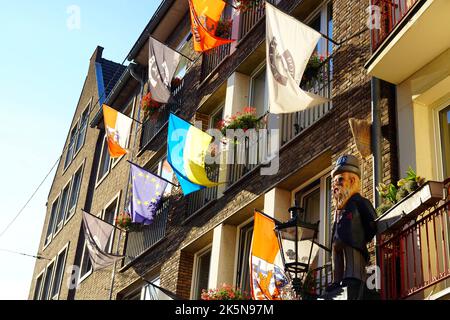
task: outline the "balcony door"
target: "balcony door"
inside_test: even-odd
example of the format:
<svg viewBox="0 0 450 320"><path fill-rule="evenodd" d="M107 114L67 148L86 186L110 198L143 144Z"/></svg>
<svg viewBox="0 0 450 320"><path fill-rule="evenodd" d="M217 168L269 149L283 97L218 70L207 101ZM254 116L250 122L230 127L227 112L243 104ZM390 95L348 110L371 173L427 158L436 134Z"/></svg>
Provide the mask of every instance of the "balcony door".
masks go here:
<svg viewBox="0 0 450 320"><path fill-rule="evenodd" d="M446 179L450 177L450 105L439 111L439 133L440 137L441 161L442 165L443 178Z"/></svg>

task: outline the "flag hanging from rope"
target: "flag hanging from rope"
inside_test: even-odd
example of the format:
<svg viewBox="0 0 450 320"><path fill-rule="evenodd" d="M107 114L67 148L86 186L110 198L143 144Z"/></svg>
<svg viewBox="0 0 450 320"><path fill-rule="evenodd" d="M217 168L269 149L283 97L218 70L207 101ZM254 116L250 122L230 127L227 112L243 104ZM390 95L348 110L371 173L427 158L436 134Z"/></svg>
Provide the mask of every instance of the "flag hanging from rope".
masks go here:
<svg viewBox="0 0 450 320"><path fill-rule="evenodd" d="M314 50L321 36L318 32L289 15L277 9L266 1L266 52L269 106L269 111L275 114L288 113L300 111L328 101L328 99L312 93L305 91L300 88L300 83L310 57Z"/></svg>
<svg viewBox="0 0 450 320"><path fill-rule="evenodd" d="M132 221L136 223L141 223L145 225L151 224L154 219L156 212L161 204L164 192L166 189L168 182L161 178L139 167L134 164L130 163L131 167L131 192L132 196L130 200L130 212L132 217Z"/></svg>
<svg viewBox="0 0 450 320"><path fill-rule="evenodd" d="M194 40L194 50L198 52L204 52L219 46L233 42L234 40L225 39L215 36L215 35L219 21L225 6L225 2L218 0L188 0L189 2L191 21L191 28Z"/></svg>
<svg viewBox="0 0 450 320"><path fill-rule="evenodd" d="M129 142L130 134L133 120L129 117L106 105L102 106L103 111L105 130L107 137L108 148L111 158L117 158L127 153L127 149Z"/></svg>
<svg viewBox="0 0 450 320"><path fill-rule="evenodd" d="M152 99L160 103L168 103L171 97L171 83L172 79L181 59L181 55L177 52L150 36L149 41L149 82Z"/></svg>
<svg viewBox="0 0 450 320"><path fill-rule="evenodd" d="M283 265L278 240L275 231L275 220L259 212L255 211L254 216L254 226L250 258L251 278L251 292L254 300L281 300L281 290L288 282L287 278L283 271Z"/></svg>
<svg viewBox="0 0 450 320"><path fill-rule="evenodd" d="M86 245L88 249L89 255L94 271L100 270L112 265L117 261L123 258L125 256L108 253L110 242L113 238L115 227L112 225L88 213L83 211L83 226Z"/></svg>
<svg viewBox="0 0 450 320"><path fill-rule="evenodd" d="M219 184L212 181L207 176L205 164L205 157L210 144L212 140L212 136L195 127L186 121L172 114L169 116L168 137L168 153L167 160L172 167L182 188L184 196L207 187L213 187Z"/></svg>

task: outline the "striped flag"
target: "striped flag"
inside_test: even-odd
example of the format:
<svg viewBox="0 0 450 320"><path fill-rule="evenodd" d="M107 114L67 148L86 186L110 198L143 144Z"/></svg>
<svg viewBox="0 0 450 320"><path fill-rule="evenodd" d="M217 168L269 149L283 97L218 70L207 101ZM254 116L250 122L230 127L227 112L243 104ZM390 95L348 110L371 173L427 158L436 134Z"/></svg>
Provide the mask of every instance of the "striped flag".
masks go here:
<svg viewBox="0 0 450 320"><path fill-rule="evenodd" d="M106 105L103 105L103 110L105 129L107 137L108 148L111 158L117 158L127 153L127 149L129 142L130 135L132 123L133 120L129 117Z"/></svg>

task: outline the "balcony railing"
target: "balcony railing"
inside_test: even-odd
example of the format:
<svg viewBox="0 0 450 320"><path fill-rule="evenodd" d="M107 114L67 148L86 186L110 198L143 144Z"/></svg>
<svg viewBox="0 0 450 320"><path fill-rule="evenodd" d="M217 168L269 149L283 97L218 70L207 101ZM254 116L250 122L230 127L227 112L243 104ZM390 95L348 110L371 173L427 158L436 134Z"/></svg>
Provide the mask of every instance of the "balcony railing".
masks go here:
<svg viewBox="0 0 450 320"><path fill-rule="evenodd" d="M227 44L215 48L208 51L203 54L202 71L202 79L204 79L209 76L208 75L212 73L215 68L227 57L230 53L231 44Z"/></svg>
<svg viewBox="0 0 450 320"><path fill-rule="evenodd" d="M166 233L166 229L168 217L169 207L169 200L167 200L162 203L160 208L156 212L154 220L151 224L147 226L143 226L139 227L139 229L129 232L126 244L126 255L125 264L129 263L141 254L146 250L154 245L159 241L165 237Z"/></svg>
<svg viewBox="0 0 450 320"><path fill-rule="evenodd" d="M152 118L146 119L142 126L141 145L140 145L142 150L165 125L167 123L170 113L174 113L180 108L181 104L180 98L184 83L184 79L181 84L172 90L172 94L175 102L167 104L161 108L164 108L157 114L156 118Z"/></svg>
<svg viewBox="0 0 450 320"><path fill-rule="evenodd" d="M283 145L291 140L305 129L307 128L320 119L332 108L332 104L331 100L332 94L333 70L333 62L332 58L328 58L310 79L301 83L301 88L306 91L314 93L329 99L330 101L320 105L297 112L283 115L280 129L281 139L281 144Z"/></svg>
<svg viewBox="0 0 450 320"><path fill-rule="evenodd" d="M449 248L450 226L450 196L446 200L441 202L437 208L430 208L423 212L419 219L405 226L403 230L393 235L385 235L381 236L380 253L381 283L382 298L387 299L405 299L421 293L426 289L441 282L450 277L450 252Z"/></svg>
<svg viewBox="0 0 450 320"><path fill-rule="evenodd" d="M218 189L216 186L211 188L206 188L191 194L187 196L187 204L186 217L189 217L212 201L217 199L217 195ZM206 167L207 175L211 181L217 182L219 178L219 169L220 169L219 165L212 165Z"/></svg>
<svg viewBox="0 0 450 320"><path fill-rule="evenodd" d="M239 40L245 37L249 32L265 15L265 1L261 1L259 5L252 8L247 11L243 12L240 17L240 21ZM266 1L272 4L275 4L276 0L268 0Z"/></svg>
<svg viewBox="0 0 450 320"><path fill-rule="evenodd" d="M376 15L379 14L380 29L372 28L372 48L374 52L406 15L408 12L419 0L371 0L371 5L378 9L372 9L373 19L372 23L377 24L378 18Z"/></svg>

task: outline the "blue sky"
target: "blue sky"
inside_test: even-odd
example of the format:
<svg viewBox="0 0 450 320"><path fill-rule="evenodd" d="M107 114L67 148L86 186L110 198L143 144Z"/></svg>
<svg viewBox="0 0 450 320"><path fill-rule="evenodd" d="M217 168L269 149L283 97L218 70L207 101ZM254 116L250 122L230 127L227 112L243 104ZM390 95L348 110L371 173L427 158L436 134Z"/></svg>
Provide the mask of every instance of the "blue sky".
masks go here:
<svg viewBox="0 0 450 320"><path fill-rule="evenodd" d="M161 1L157 0L107 0L43 1L25 0L21 1L2 1L0 13L0 58L2 69L0 73L0 145L1 149L0 166L1 177L0 186L0 233L17 213L60 155L86 75L90 58L97 45L104 47L103 57L121 63L141 33ZM34 266L34 259L1 251L6 249L33 254L37 252L45 214L45 204L54 173L52 173L37 195L4 236L0 238L0 299L27 299ZM71 16L67 9L74 4L80 9L80 28L70 29L67 23Z"/></svg>

